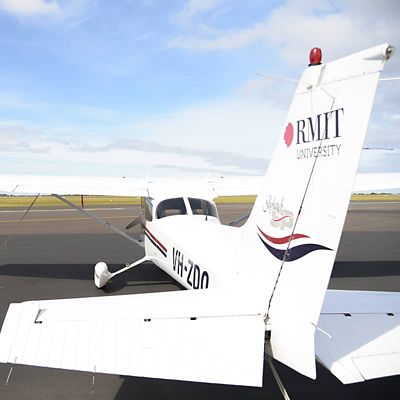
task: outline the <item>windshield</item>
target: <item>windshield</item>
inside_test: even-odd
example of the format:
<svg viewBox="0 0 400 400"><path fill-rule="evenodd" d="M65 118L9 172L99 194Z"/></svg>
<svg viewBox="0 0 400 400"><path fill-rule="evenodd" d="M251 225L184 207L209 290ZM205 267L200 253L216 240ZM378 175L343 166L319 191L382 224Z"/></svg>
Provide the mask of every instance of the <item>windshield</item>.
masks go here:
<svg viewBox="0 0 400 400"><path fill-rule="evenodd" d="M217 217L217 211L214 205L208 201L206 200L195 198L189 198L189 202L192 210L193 215L205 215L215 217Z"/></svg>
<svg viewBox="0 0 400 400"><path fill-rule="evenodd" d="M185 204L183 198L175 198L171 199L168 199L163 201L159 203L156 214L158 219L170 216L177 215L187 214L187 212Z"/></svg>

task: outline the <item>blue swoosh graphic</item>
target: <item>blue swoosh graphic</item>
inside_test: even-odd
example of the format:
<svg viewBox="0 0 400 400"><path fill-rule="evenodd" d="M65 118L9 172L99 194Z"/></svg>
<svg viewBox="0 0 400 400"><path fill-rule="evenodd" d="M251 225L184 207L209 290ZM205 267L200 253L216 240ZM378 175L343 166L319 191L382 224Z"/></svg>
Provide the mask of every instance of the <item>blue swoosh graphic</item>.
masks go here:
<svg viewBox="0 0 400 400"><path fill-rule="evenodd" d="M282 261L286 253L285 261L289 261L288 262L297 260L310 253L317 250L328 250L332 251L332 249L326 247L321 245L315 244L305 244L301 245L288 249L288 251L275 248L268 244L262 239L260 235L258 235L261 241L264 245L274 257Z"/></svg>

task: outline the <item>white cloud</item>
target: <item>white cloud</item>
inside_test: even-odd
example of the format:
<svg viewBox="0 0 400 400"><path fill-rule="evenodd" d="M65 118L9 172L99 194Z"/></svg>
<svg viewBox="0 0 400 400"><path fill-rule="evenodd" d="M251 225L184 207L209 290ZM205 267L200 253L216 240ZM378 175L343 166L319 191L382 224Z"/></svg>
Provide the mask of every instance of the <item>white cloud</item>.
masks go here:
<svg viewBox="0 0 400 400"><path fill-rule="evenodd" d="M286 111L265 98L259 97L244 98L239 96L233 96L233 98L216 101L211 101L200 105L187 107L167 114L140 119L129 124L124 128L126 133L130 132L136 137L140 137L162 144L179 145L185 147L206 150L224 149L225 151L267 158L271 153L276 140L277 134L282 128Z"/></svg>
<svg viewBox="0 0 400 400"><path fill-rule="evenodd" d="M0 121L0 151L4 153L46 153L51 149L47 146L42 144L40 141L41 132L34 127L17 121Z"/></svg>
<svg viewBox="0 0 400 400"><path fill-rule="evenodd" d="M188 0L184 5L181 11L173 16L172 19L177 22L183 25L189 24L193 18L201 14L203 14L212 10L221 3L221 0Z"/></svg>
<svg viewBox="0 0 400 400"><path fill-rule="evenodd" d="M0 0L0 8L10 13L20 16L36 16L53 15L57 15L60 13L60 9L59 5L56 0Z"/></svg>
<svg viewBox="0 0 400 400"><path fill-rule="evenodd" d="M400 28L398 22L400 15L400 3L388 0L372 4L358 1L351 2L339 0L333 3L328 2L324 3L313 1L304 2L290 1L272 12L265 22L267 29L265 39L267 43L273 45L287 62L294 66L304 65L304 54L308 53L309 49L315 46L321 47L331 60L344 55L388 41L396 43L400 41ZM325 8L321 11L321 4L326 4ZM337 5L334 9L332 4Z"/></svg>
<svg viewBox="0 0 400 400"><path fill-rule="evenodd" d="M172 38L167 45L175 47L201 51L224 51L247 46L258 41L266 45L274 47L283 58L291 65L297 67L304 64L304 55L314 46L321 47L331 60L343 55L388 41L395 44L400 42L400 1L384 0L379 2L351 1L340 0L323 2L314 0L291 0L276 8L272 12L255 24L235 30L219 30L208 26L207 30L201 22L202 29L196 34L190 33Z"/></svg>
<svg viewBox="0 0 400 400"><path fill-rule="evenodd" d="M232 173L259 174L264 172L267 164L267 159L271 154L278 134L281 130L285 113L272 103L261 97L244 98L237 94L233 99L209 102L201 105L188 107L167 114L139 117L133 120L116 118L106 121L99 119L98 132L95 125L88 128L68 127L65 123L63 129L61 121L53 121L56 127L45 125L32 125L16 122L0 125L0 152L27 159L26 165L41 165L45 162L50 165L71 162L75 164L80 163L83 170L97 164L97 170L115 171L124 165L133 170L143 168L142 164L150 168L179 168L183 170L223 171ZM41 150L42 154L28 154L29 148L37 152Z"/></svg>
<svg viewBox="0 0 400 400"><path fill-rule="evenodd" d="M281 130L294 87L290 84L278 83L278 91L271 81L264 79L247 81L228 98L186 107L166 114L142 116L134 120L110 110L76 105L68 110L63 110L63 114L85 115L85 122L90 121L90 129L72 127L58 123L60 129L43 127L48 133L48 140L36 141L40 149L50 149L45 156L52 162L66 162L70 159L87 164L123 165L132 163L132 169L138 168L141 162L154 166L161 164L181 168L223 168L252 172L261 158L268 158L271 154ZM306 64L309 49L317 45L322 47L326 58L332 59L386 40L400 44L399 2L384 1L376 5L358 1L344 2L289 1L276 8L268 16L260 17L260 22L238 30L224 30L206 29L201 25L197 35L179 36L170 41L170 46L202 51L229 51L258 42L272 47L286 63L297 69ZM400 141L397 129L400 105L399 94L400 83L382 83L370 123L367 145L375 147L398 147ZM176 18L186 21L192 21L216 10L221 5L221 0L195 1L187 1ZM368 169L398 167L391 154L384 152L378 156L374 153L368 153L362 164ZM26 107L22 100L0 92L0 105ZM33 138L26 143L18 136L10 146L14 152L33 145ZM97 128L99 141L82 144L79 139L94 134ZM126 149L118 148L111 136L120 138L122 143L130 142L132 146ZM387 68L400 65L400 54L388 62ZM141 138L136 147L131 138ZM154 149L145 148L153 142ZM56 138L61 137L66 138L63 142ZM85 2L76 0L76 4Z"/></svg>
<svg viewBox="0 0 400 400"><path fill-rule="evenodd" d="M150 168L156 176L169 170L168 175L181 175L185 171L189 173L215 171L238 174L263 174L282 129L293 87L288 84L274 82L270 84L262 80L246 82L231 99L208 102L200 105L187 107L167 114L142 116L133 120L110 116L104 120L99 115L98 124L88 128L69 126L61 121L54 121L54 126L36 125L15 121L0 122L0 151L2 155L0 165L4 172L24 172L10 169L29 165L30 173L61 172L73 168L74 173L82 175L144 175ZM376 147L387 147L395 141L398 114L389 113L391 117L384 115L370 125L371 134L367 135L367 144ZM396 171L399 167L398 151L365 151L360 164L360 170L366 172ZM273 85L280 85L280 91L275 90ZM64 110L69 116L71 110Z"/></svg>
<svg viewBox="0 0 400 400"><path fill-rule="evenodd" d="M232 30L221 33L216 37L210 38L204 38L196 36L182 36L171 39L168 44L169 47L175 47L202 51L229 50L246 46L263 37L266 35L267 29L263 24L257 24L254 26L249 28L238 30Z"/></svg>
<svg viewBox="0 0 400 400"><path fill-rule="evenodd" d="M243 156L236 154L221 152L203 152L184 148L162 147L144 142L118 142L97 146L82 144L80 148L74 148L69 144L57 143L53 141L47 141L39 142L34 145L27 141L21 141L16 138L9 138L4 141L0 138L0 151L2 155L0 165L8 160L13 159L12 167L8 164L6 171L10 173L17 173L26 164L30 165L29 172L39 174L44 172L37 167L46 165L48 171L58 170L63 167L64 171L79 167L81 175L91 174L86 171L94 170L96 175L138 175L148 169L157 170L162 176L167 170L175 175L184 175L188 172L201 172L205 174L210 171L239 174L261 174L267 165L267 160ZM5 171L4 164L1 170Z"/></svg>
<svg viewBox="0 0 400 400"><path fill-rule="evenodd" d="M74 29L75 27L88 19L88 10L91 5L92 7L96 0L0 0L0 12L6 12L24 22L34 23L53 22L58 23L62 22L67 23L71 29Z"/></svg>
<svg viewBox="0 0 400 400"><path fill-rule="evenodd" d="M193 51L231 51L257 43L277 52L286 65L296 70L306 65L310 48L317 46L322 48L324 61L329 61L378 44L387 42L400 47L400 2L389 0L374 2L337 0L333 1L307 0L290 0L270 11L268 15L260 17L259 22L234 30L224 30L212 28L199 30L195 35L192 30L170 40L169 46L187 49ZM400 139L397 128L400 105L400 82L380 82L365 144L372 147L389 147L400 148ZM392 153L383 152L378 154L370 153L363 157L361 164L368 170L378 168L398 170L399 165ZM268 90L268 81L254 80L248 82L242 89L242 94L253 96ZM385 66L384 76L399 76L400 66L400 55L396 54ZM281 116L286 113L286 105L275 103L273 109L278 110ZM256 122L262 125L262 121L255 117ZM268 103L268 94L264 98ZM273 102L272 95L269 101Z"/></svg>
<svg viewBox="0 0 400 400"><path fill-rule="evenodd" d="M30 101L26 99L21 96L11 93L4 92L0 92L0 107L3 109L34 110L38 110L43 108L43 104L36 102Z"/></svg>

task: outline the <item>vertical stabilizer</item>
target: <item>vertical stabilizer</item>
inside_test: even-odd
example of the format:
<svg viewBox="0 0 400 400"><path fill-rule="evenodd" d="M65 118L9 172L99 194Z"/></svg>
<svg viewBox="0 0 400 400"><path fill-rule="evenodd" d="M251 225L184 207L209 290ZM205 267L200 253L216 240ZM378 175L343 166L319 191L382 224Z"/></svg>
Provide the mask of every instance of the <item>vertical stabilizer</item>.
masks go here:
<svg viewBox="0 0 400 400"><path fill-rule="evenodd" d="M332 62L308 67L301 78L294 96L287 118L265 178L262 191L258 197L248 221L244 227L246 263L256 267L264 284L266 313L271 329L270 351L273 357L305 375L315 379L314 334L342 232L354 179L380 73L386 61L392 53L392 48L387 43Z"/></svg>

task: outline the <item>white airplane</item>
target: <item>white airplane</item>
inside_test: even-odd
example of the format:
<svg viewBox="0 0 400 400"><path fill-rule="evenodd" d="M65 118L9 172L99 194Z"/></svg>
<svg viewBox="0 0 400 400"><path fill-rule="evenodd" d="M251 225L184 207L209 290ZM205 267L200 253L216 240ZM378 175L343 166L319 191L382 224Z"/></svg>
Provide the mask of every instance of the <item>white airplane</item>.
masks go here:
<svg viewBox="0 0 400 400"><path fill-rule="evenodd" d="M125 375L262 387L264 357L278 360L307 377L316 379L316 361L322 364L344 383L352 383L400 373L400 293L336 290L327 290L345 219L358 162L380 74L393 49L389 44L383 44L326 64L320 62L317 49L311 52L311 64L301 77L275 151L253 208L245 224L240 227L220 225L214 201L215 193L201 185L180 185L176 187L136 182L136 187L131 187L128 181L110 182L109 189L97 187L95 182L86 182L91 189L83 190L85 181L52 180L30 179L3 184L1 190L16 193L52 193L68 203L62 196L67 193L143 195L143 216L128 225L142 224L146 256L117 273L150 260L187 289L203 289L163 293L26 302L10 305L0 335L0 362ZM113 276L103 262L95 266L95 284L102 288Z"/></svg>

